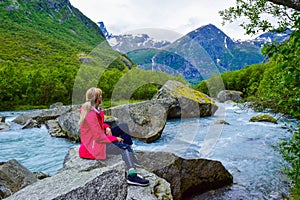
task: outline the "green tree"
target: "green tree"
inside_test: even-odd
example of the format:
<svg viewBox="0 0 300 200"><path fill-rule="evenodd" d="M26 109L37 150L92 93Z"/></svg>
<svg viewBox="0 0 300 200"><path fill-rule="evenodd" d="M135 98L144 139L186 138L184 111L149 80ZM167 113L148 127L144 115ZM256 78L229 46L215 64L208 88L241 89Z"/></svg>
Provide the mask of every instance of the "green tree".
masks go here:
<svg viewBox="0 0 300 200"><path fill-rule="evenodd" d="M245 20L239 25L244 28L247 34L252 34L256 33L260 31L269 31L275 30L282 31L288 28L294 27L297 20L299 18L300 4L298 0L236 0L236 5L227 9L223 10L219 12L223 19L223 24L228 21L232 22L237 19L245 17L248 21Z"/></svg>

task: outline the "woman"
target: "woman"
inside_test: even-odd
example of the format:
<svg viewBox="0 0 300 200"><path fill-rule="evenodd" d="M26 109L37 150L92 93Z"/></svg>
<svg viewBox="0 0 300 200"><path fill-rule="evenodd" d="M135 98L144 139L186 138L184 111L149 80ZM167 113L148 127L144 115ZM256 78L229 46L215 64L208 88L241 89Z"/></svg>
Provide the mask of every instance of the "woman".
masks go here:
<svg viewBox="0 0 300 200"><path fill-rule="evenodd" d="M125 143L123 138L118 136L118 137L113 135L113 132L108 125L104 123L104 114L102 110L97 110L102 101L102 92L100 88L94 88L94 87L87 90L86 95L86 101L83 105L80 110L80 118L79 122L80 128L80 138L81 142L79 150L79 157L87 159L97 159L102 160L106 159L106 153L121 154L124 161L126 165L128 171L127 176L127 182L130 184L144 186L149 185L149 180L139 177L134 166L135 165L133 153L132 148L132 140L130 145ZM132 138L127 133L126 142ZM116 133L121 136L126 134L122 132Z"/></svg>

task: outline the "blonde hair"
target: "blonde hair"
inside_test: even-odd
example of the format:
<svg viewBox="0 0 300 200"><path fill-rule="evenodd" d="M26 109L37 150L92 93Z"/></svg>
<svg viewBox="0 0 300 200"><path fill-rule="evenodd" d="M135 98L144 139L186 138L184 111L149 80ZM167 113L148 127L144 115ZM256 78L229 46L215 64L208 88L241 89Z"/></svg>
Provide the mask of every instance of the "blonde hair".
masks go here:
<svg viewBox="0 0 300 200"><path fill-rule="evenodd" d="M86 101L82 106L82 108L80 116L79 125L84 121L87 114L91 109L92 105L93 107L95 103L100 97L101 94L102 96L102 90L99 88L91 87L93 88L88 89L86 93Z"/></svg>

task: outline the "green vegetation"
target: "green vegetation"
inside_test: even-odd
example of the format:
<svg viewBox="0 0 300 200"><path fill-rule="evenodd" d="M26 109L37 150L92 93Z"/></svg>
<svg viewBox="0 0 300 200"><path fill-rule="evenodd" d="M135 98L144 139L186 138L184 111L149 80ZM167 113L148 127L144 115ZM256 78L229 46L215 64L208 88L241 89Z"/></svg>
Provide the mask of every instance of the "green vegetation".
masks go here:
<svg viewBox="0 0 300 200"><path fill-rule="evenodd" d="M10 0L0 1L0 15L1 19L0 30L0 39L1 43L0 50L0 110L30 109L33 108L45 108L56 102L61 102L67 105L74 103L81 103L85 101L83 92L90 86L97 86L103 89L105 100L109 102L115 87L121 78L135 68L135 65L124 55L112 50L103 36L101 31L97 25L89 19L80 13L80 11L70 5L68 1L56 0L57 1L43 0L28 1L20 0L16 1ZM154 93L162 82L171 79L185 81L179 77L172 77L162 73L147 72L139 71L136 75L131 77L136 83L141 79L149 79L150 77L154 80L149 82L150 87L143 86L136 90L129 99L147 99ZM119 91L126 93L126 86ZM123 85L130 87L129 82ZM157 79L161 81L154 81Z"/></svg>

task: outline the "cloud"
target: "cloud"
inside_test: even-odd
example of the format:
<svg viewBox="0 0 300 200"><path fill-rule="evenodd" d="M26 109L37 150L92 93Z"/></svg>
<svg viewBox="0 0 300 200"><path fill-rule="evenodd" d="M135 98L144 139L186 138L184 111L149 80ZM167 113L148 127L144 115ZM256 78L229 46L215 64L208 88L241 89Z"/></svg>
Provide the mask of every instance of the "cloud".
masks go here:
<svg viewBox="0 0 300 200"><path fill-rule="evenodd" d="M238 27L238 23L231 25L221 26L222 20L218 13L219 11L230 7L235 4L235 0L218 0L210 1L188 0L149 0L145 1L139 0L70 0L71 4L92 20L95 22L103 21L109 32L115 34L119 34L137 29L152 28L169 30L185 34L202 26L210 23L215 25L231 37L238 39L243 39L250 36L244 36L242 28Z"/></svg>

